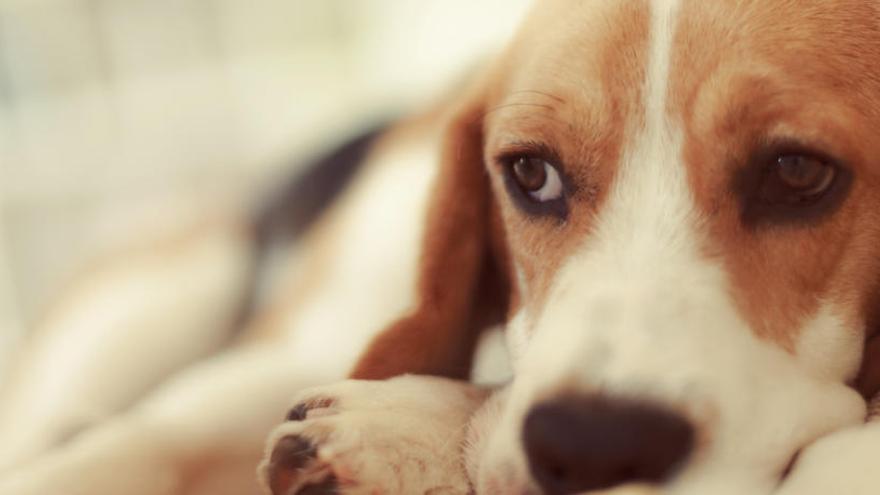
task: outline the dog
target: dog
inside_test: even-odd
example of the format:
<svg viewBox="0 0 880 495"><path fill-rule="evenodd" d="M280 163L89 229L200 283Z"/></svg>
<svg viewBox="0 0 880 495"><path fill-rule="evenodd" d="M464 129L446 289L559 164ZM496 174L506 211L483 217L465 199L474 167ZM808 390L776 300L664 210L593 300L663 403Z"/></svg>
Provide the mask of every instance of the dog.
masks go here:
<svg viewBox="0 0 880 495"><path fill-rule="evenodd" d="M880 4L869 0L808 1L540 0L508 48L469 84L444 103L348 150L364 163L340 197L306 232L293 255L281 249L277 280L238 345L180 372L183 364L217 348L252 272L253 237L269 240L270 220L251 230L248 218L210 222L161 253L158 247L96 275L52 316L10 389L0 494L101 494L252 493L257 463L261 487L274 495L391 493L562 495L588 492L694 494L871 494L880 488L870 469L880 449L880 427L869 421L880 378L880 169L874 161L880 115ZM468 383L482 329L503 324L513 376L493 388ZM109 298L122 301L111 317L97 318ZM71 430L84 430L62 446L49 450ZM48 362L63 371L39 377Z"/></svg>

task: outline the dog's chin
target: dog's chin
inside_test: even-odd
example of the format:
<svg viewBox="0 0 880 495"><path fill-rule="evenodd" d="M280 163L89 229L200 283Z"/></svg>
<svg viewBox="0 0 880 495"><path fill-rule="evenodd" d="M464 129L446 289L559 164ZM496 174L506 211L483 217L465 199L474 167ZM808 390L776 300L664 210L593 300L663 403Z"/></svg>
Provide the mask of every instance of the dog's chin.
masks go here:
<svg viewBox="0 0 880 495"><path fill-rule="evenodd" d="M467 463L470 471L469 476L473 483L476 495L504 494L519 495L542 495L542 491L533 480L530 475L524 455L519 448L518 442L513 441L509 437L500 434L499 430L482 430L480 435L471 434ZM474 429L472 424L472 432L479 431ZM486 413L483 418L489 417Z"/></svg>

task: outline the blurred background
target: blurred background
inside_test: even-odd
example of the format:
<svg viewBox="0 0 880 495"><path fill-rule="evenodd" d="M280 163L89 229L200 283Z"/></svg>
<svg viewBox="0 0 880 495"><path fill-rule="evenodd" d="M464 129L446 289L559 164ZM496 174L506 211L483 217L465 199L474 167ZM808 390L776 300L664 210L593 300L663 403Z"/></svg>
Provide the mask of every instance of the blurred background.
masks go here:
<svg viewBox="0 0 880 495"><path fill-rule="evenodd" d="M162 204L164 198L189 195L231 184L261 184L292 173L296 163L380 118L416 109L477 65L503 42L524 10L527 0L0 0L0 368L21 337L35 324L43 307L89 255L98 251L108 225L116 225L132 211Z"/></svg>

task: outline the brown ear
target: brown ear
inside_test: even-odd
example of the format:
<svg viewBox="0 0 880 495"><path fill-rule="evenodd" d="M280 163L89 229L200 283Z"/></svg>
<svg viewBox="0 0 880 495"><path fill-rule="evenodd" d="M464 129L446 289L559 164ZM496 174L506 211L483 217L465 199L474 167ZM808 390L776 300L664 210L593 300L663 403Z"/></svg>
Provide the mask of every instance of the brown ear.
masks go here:
<svg viewBox="0 0 880 495"><path fill-rule="evenodd" d="M877 290L877 296L873 298L868 314L865 346L863 351L862 366L856 382L856 388L868 400L877 398L880 393L880 290Z"/></svg>
<svg viewBox="0 0 880 495"><path fill-rule="evenodd" d="M469 374L475 345L480 330L490 324L491 320L503 318L506 311L507 295L503 248L501 223L490 198L488 178L483 165L482 134L483 97L476 97L451 120L444 137L440 169L428 212L426 233L423 240L417 288L418 302L415 312L390 326L373 341L352 372L352 377L360 379L383 379L402 374L426 374L465 379Z"/></svg>

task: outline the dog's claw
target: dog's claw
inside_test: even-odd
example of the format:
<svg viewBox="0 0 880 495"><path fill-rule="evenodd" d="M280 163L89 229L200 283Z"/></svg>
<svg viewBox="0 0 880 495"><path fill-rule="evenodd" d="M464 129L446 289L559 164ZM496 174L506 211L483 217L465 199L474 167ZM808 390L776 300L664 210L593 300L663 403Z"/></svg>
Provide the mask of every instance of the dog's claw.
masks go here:
<svg viewBox="0 0 880 495"><path fill-rule="evenodd" d="M338 486L337 479L332 475L325 480L316 484L308 485L295 494L297 495L338 495Z"/></svg>
<svg viewBox="0 0 880 495"><path fill-rule="evenodd" d="M317 409L324 409L332 407L335 403L335 400L328 398L319 398L300 403L298 404L289 411L285 419L289 422L296 422L303 421L307 418L309 411Z"/></svg>
<svg viewBox="0 0 880 495"><path fill-rule="evenodd" d="M291 409L288 413L286 417L286 421L296 422L305 420L308 412L309 408L306 404L299 404Z"/></svg>
<svg viewBox="0 0 880 495"><path fill-rule="evenodd" d="M312 443L300 436L285 436L278 441L271 454L268 471L268 477L269 485L273 495L294 495L289 493L294 484L297 472L316 458L316 449ZM309 493L304 490L299 493Z"/></svg>

